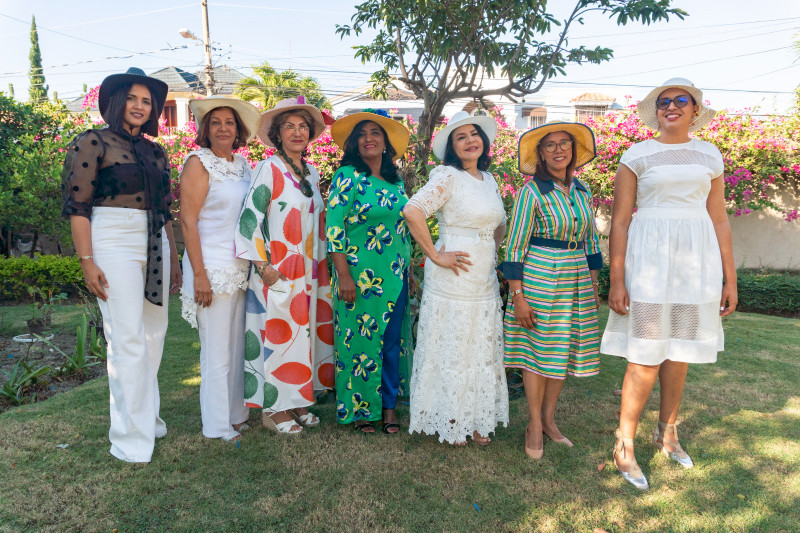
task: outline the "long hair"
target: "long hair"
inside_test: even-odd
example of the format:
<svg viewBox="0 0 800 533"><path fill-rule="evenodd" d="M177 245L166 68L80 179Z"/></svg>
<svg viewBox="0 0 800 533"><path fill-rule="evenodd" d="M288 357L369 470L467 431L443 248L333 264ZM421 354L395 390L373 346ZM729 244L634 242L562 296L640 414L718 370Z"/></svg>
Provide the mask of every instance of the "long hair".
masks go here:
<svg viewBox="0 0 800 533"><path fill-rule="evenodd" d="M363 120L355 126L345 142L343 150L344 154L340 162L340 167L345 166L352 166L359 172L367 175L371 175L370 167L364 162L359 153L358 146L358 139L365 124L373 121L367 120ZM401 180L397 167L393 161L396 152L394 148L390 143L385 130L379 124L378 126L383 134L386 148L382 155L380 173L382 178L388 182L394 184Z"/></svg>
<svg viewBox="0 0 800 533"><path fill-rule="evenodd" d="M133 84L125 84L117 89L110 97L106 111L107 123L111 129L118 131L126 131L124 127L124 116L128 94ZM140 84L146 87L150 93L151 105L151 113L146 123L141 126L140 133L149 135L154 137L158 135L158 125L159 117L156 104L152 97L152 92L146 84Z"/></svg>
<svg viewBox="0 0 800 533"><path fill-rule="evenodd" d="M488 169L492 161L489 152L491 148L491 144L488 137L479 125L475 124L470 124L475 127L483 143L483 151L477 162L477 170L484 171ZM453 147L453 132L451 132L447 141L443 162L446 165L454 167L463 171L463 165L459 157L457 156Z"/></svg>
<svg viewBox="0 0 800 533"><path fill-rule="evenodd" d="M553 175L548 171L546 163L540 153L541 147L547 137L558 132L552 132L542 138L537 145L537 158L538 158L535 170L535 175L540 176L544 176L550 179L554 179ZM572 142L572 157L566 169L564 184L570 184L576 167L577 153L575 137L569 132L561 130L562 132L566 134Z"/></svg>
<svg viewBox="0 0 800 533"><path fill-rule="evenodd" d="M208 112L203 119L195 140L196 144L204 148L211 148L209 136L211 115L216 111L222 109L227 109L232 111L236 125L237 134L232 147L234 151L245 145L246 141L250 134L250 131L240 118L236 110L231 107L225 106L215 108Z"/></svg>
<svg viewBox="0 0 800 533"><path fill-rule="evenodd" d="M316 122L308 111L304 109L295 109L291 110L288 110L277 115L273 120L267 133L267 136L277 148L281 146L279 130L288 119L292 115L298 115L305 121L309 129L309 140L315 137Z"/></svg>

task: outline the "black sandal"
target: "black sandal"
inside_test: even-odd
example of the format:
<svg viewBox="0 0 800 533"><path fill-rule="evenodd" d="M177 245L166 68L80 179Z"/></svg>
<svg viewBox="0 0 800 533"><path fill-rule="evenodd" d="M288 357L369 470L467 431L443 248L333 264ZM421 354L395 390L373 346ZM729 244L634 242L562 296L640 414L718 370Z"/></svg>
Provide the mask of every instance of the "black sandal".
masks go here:
<svg viewBox="0 0 800 533"><path fill-rule="evenodd" d="M384 433L392 435L397 434L400 432L400 428L399 424L395 423L384 423L382 426L382 430ZM397 429L397 431L388 431L391 429Z"/></svg>
<svg viewBox="0 0 800 533"><path fill-rule="evenodd" d="M362 423L355 422L353 425L354 431L359 431L364 434L371 434L375 432L375 429L371 422L365 421L361 421Z"/></svg>

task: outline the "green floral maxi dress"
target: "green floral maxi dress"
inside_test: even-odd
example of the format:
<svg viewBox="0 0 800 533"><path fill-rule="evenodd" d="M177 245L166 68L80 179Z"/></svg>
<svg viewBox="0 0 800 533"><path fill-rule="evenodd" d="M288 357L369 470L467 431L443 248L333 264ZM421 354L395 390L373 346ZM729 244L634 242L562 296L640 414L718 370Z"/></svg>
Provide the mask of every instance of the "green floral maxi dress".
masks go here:
<svg viewBox="0 0 800 533"><path fill-rule="evenodd" d="M358 420L376 421L381 419L382 338L390 315L403 287L403 281L410 266L410 237L402 211L407 199L402 182L394 184L358 172L350 165L339 169L332 180L327 215L327 252L346 253L349 270L357 288L355 303L349 304L338 298L338 274L333 270L333 291L335 354L335 387L337 395L337 415L339 423L345 424ZM403 322L399 365L400 395L407 395L412 356L410 322L407 307Z"/></svg>

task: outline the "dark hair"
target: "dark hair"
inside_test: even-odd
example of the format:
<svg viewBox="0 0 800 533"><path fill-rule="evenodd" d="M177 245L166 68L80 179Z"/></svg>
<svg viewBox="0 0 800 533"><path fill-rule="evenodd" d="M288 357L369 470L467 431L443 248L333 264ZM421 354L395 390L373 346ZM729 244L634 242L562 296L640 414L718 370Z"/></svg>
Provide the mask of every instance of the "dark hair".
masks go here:
<svg viewBox="0 0 800 533"><path fill-rule="evenodd" d="M555 133L561 132L566 134L572 142L572 157L569 164L566 169L564 184L569 184L573 176L576 167L577 157L576 142L574 136L570 133L563 130L550 132L539 141L536 148L537 152L537 162L534 175L543 176L553 180L553 176L548 172L546 163L540 154L540 148L546 138Z"/></svg>
<svg viewBox="0 0 800 533"><path fill-rule="evenodd" d="M109 98L108 104L105 113L106 121L110 128L117 131L127 131L124 127L124 117L128 95L133 83L120 86ZM156 103L152 97L153 91L145 84L139 84L147 87L151 97L151 111L150 116L146 123L141 126L140 133L149 135L154 137L158 135L158 125L159 117Z"/></svg>
<svg viewBox="0 0 800 533"><path fill-rule="evenodd" d="M358 144L358 140L365 123L374 121L368 120L363 120L356 125L345 141L343 149L344 154L340 162L340 167L347 166L352 166L358 171L367 175L371 175L370 167L364 162L359 153ZM390 143L386 132L378 123L378 126L383 134L386 148L382 155L380 173L382 178L388 182L394 184L401 180L397 167L393 161L393 157L397 154L394 148Z"/></svg>
<svg viewBox="0 0 800 533"><path fill-rule="evenodd" d="M488 137L479 125L475 124L469 124L474 126L480 137L483 143L483 151L477 162L477 170L484 171L488 169L492 161L489 152L491 148L491 144ZM453 147L453 136L454 130L448 137L443 160L443 164L463 170L463 166L459 157L457 156Z"/></svg>
<svg viewBox="0 0 800 533"><path fill-rule="evenodd" d="M267 133L267 136L272 143L277 147L281 145L280 139L279 130L291 115L298 115L305 121L309 128L309 139L314 138L317 124L309 112L304 109L295 109L291 110L288 110L277 115L273 120Z"/></svg>
<svg viewBox="0 0 800 533"><path fill-rule="evenodd" d="M211 148L210 138L209 140L210 121L211 115L216 111L223 109L227 109L232 111L236 124L237 134L232 147L235 150L245 145L250 132L246 125L245 126L234 108L226 106L222 106L213 109L208 112L203 119L196 137L195 142L198 146L205 148Z"/></svg>

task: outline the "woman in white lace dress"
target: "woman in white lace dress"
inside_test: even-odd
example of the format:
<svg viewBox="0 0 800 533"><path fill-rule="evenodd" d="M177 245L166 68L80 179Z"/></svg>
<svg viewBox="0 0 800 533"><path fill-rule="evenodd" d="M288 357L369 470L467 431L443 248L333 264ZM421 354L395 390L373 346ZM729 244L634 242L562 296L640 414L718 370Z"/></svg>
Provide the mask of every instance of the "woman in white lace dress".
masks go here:
<svg viewBox="0 0 800 533"><path fill-rule="evenodd" d="M190 107L195 117L198 131L196 142L202 148L187 155L181 175L181 222L186 249L183 259L184 283L181 296L183 317L194 327L198 328L201 343L200 362L200 400L203 435L208 438L219 438L227 442L237 441L249 415L243 399L244 365L244 290L247 282L248 261L235 258L234 237L239 213L250 183L251 168L248 162L233 151L245 145L255 134L261 115L254 106L243 101L221 97L191 100Z"/></svg>
<svg viewBox="0 0 800 533"><path fill-rule="evenodd" d="M725 342L720 317L733 313L737 303L737 284L730 229L725 209L722 155L714 145L688 135L709 123L716 112L704 105L702 92L688 80L675 77L652 91L637 106L643 124L660 132L659 136L634 145L623 154L615 179L614 204L610 237L610 316L602 339L601 352L626 358L628 363L623 383L620 421L614 453L615 462L624 479L642 491L650 487L635 459L633 441L642 411L657 378L661 384L659 421L652 434L652 443L665 455L687 469L694 464L679 442L675 426L689 363L714 363Z"/></svg>
<svg viewBox="0 0 800 533"><path fill-rule="evenodd" d="M488 445L498 423L508 424L508 395L503 359L503 332L500 297L496 272L496 252L505 234L505 213L495 178L486 170L491 162L488 153L496 133L496 122L490 117L471 117L467 112L458 112L435 138L432 151L445 163L432 170L427 183L409 201L403 210L409 229L427 257L410 391L410 433L439 434L439 440L455 445L464 445L468 436L477 444ZM436 213L439 225L439 241L434 245L425 220Z"/></svg>

